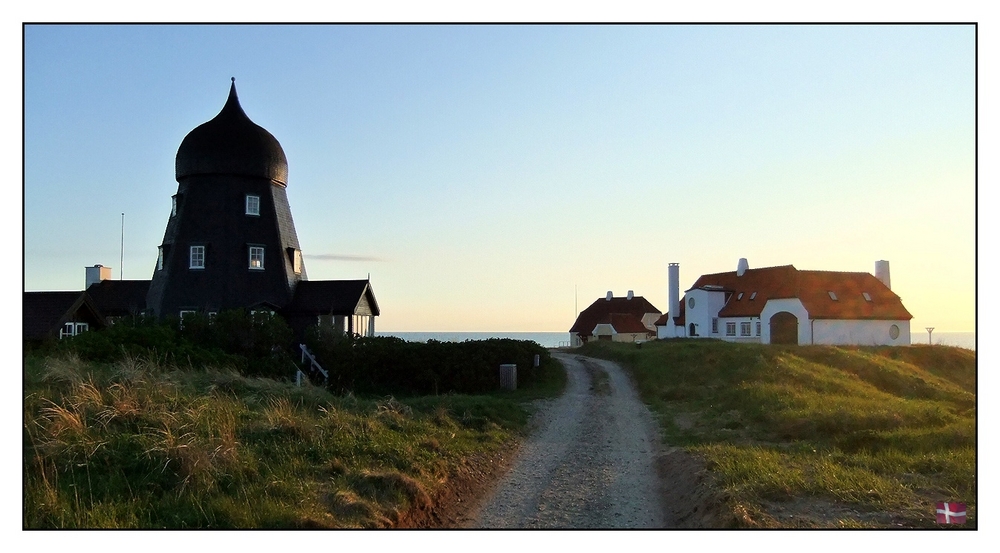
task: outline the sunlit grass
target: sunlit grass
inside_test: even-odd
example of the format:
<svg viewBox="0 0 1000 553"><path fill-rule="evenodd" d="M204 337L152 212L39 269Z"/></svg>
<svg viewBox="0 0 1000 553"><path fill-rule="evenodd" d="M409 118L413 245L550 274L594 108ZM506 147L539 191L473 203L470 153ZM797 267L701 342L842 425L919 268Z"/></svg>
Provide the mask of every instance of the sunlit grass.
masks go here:
<svg viewBox="0 0 1000 553"><path fill-rule="evenodd" d="M225 368L179 370L152 359L126 359L114 364L90 364L73 357L26 358L24 380L23 472L24 476L23 522L24 528L204 528L383 527L395 525L409 509L428 507L442 484L474 455L508 449L529 418L522 401L539 391L522 391L519 395L469 396L454 395L411 398L336 396L314 386L301 387L260 378L245 378ZM560 375L550 375L549 393L558 390Z"/></svg>
<svg viewBox="0 0 1000 553"><path fill-rule="evenodd" d="M975 352L945 347L886 348L788 347L687 340L646 343L641 349L619 344L588 344L583 353L620 361L632 371L644 400L660 415L667 443L685 446L705 459L720 488L729 494L736 525L781 526L767 511L767 505L809 496L863 512L892 512L908 527L934 527L933 502L942 500L965 501L971 513L966 527L975 527L976 483ZM842 519L831 524L837 527L878 526L860 519Z"/></svg>

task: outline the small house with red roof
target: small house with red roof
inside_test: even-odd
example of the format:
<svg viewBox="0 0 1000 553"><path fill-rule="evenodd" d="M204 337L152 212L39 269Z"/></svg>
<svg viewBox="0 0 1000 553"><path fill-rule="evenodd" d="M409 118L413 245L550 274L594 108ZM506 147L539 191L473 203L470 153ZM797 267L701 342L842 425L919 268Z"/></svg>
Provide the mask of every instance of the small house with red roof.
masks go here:
<svg viewBox="0 0 1000 553"><path fill-rule="evenodd" d="M577 347L591 340L606 340L620 342L642 342L656 337L656 329L653 323L661 317L661 312L641 296L635 296L630 289L625 297L615 297L610 290L604 299L599 299L581 312L570 331L572 347Z"/></svg>
<svg viewBox="0 0 1000 553"><path fill-rule="evenodd" d="M688 337L721 339L727 341L781 344L874 345L910 345L910 315L890 286L888 261L877 261L875 273L799 270L791 265L750 269L746 260L741 258L736 271L703 275L679 299L677 264L672 264L669 273L669 312L655 322L658 338Z"/></svg>

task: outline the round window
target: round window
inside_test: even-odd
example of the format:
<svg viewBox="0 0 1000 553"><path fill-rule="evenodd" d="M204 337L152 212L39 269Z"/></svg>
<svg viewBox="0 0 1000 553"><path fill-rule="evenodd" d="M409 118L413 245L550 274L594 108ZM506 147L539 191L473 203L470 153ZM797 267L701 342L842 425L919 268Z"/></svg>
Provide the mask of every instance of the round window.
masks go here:
<svg viewBox="0 0 1000 553"><path fill-rule="evenodd" d="M899 337L900 331L899 326L894 324L890 326L889 333L891 339L895 340Z"/></svg>
<svg viewBox="0 0 1000 553"><path fill-rule="evenodd" d="M693 297L688 299L688 308L694 308L695 304L695 300Z"/></svg>

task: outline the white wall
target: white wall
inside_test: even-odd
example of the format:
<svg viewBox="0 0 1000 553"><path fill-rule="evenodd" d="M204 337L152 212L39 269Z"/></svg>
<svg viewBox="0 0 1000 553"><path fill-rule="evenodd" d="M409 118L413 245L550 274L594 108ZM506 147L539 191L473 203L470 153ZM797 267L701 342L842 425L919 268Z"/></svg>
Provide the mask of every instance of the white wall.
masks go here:
<svg viewBox="0 0 1000 553"><path fill-rule="evenodd" d="M828 345L858 345L862 346L879 345L910 345L910 321L890 320L812 320L813 343ZM891 338L890 327L895 324L899 329L899 333L896 339Z"/></svg>
<svg viewBox="0 0 1000 553"><path fill-rule="evenodd" d="M651 332L656 330L654 323L659 319L662 314L655 312L643 314L641 321Z"/></svg>
<svg viewBox="0 0 1000 553"><path fill-rule="evenodd" d="M611 324L598 324L592 333L594 337L593 339L598 339L602 336L610 336L612 341L619 342L629 342L644 341L648 339L648 335L645 333L618 333Z"/></svg>
<svg viewBox="0 0 1000 553"><path fill-rule="evenodd" d="M789 298L787 299L770 299L765 305L761 313L760 319L762 324L760 342L766 344L771 344L770 333L770 320L772 316L779 312L786 311L794 315L798 320L798 343L803 345L812 343L812 336L810 331L809 316L807 311L798 298Z"/></svg>
<svg viewBox="0 0 1000 553"><path fill-rule="evenodd" d="M740 342L761 343L764 330L764 324L761 324L761 335L756 334L757 322L761 320L756 317L730 317L726 318L719 318L718 329L719 333L709 336L731 342ZM750 336L745 336L741 335L741 323L750 322ZM726 333L726 323L735 323L735 336L728 336Z"/></svg>
<svg viewBox="0 0 1000 553"><path fill-rule="evenodd" d="M711 322L713 317L717 317L718 313L724 306L725 292L696 289L687 292L683 300L685 304L685 335L690 336L690 324L695 323L697 336L706 338L719 337L711 333ZM694 298L694 306L690 306L690 300Z"/></svg>

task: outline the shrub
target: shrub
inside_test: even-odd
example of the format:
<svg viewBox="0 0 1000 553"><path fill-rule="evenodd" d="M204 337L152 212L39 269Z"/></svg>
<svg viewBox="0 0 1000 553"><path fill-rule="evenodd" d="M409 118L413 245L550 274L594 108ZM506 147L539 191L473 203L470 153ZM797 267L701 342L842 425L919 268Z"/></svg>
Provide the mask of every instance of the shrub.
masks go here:
<svg viewBox="0 0 1000 553"><path fill-rule="evenodd" d="M481 394L499 390L499 365L510 363L518 364L518 387L530 386L538 377L533 367L535 354L540 356L541 365L553 363L546 349L534 342L508 339L494 339L456 343L430 340L426 343L407 342L396 337L381 337L349 338L331 335L318 328L307 339L307 343L330 375L328 385L334 392L351 391L357 393L411 395L452 393Z"/></svg>
<svg viewBox="0 0 1000 553"><path fill-rule="evenodd" d="M281 317L259 313L252 314L244 310L221 311L212 321L204 314L187 315L184 319L170 318L164 321L141 317L124 319L108 328L61 340L55 346L57 351L74 353L84 360L109 363L121 359L123 355L135 357L155 357L179 366L231 366L244 375L289 378L295 373L289 352L294 334Z"/></svg>

